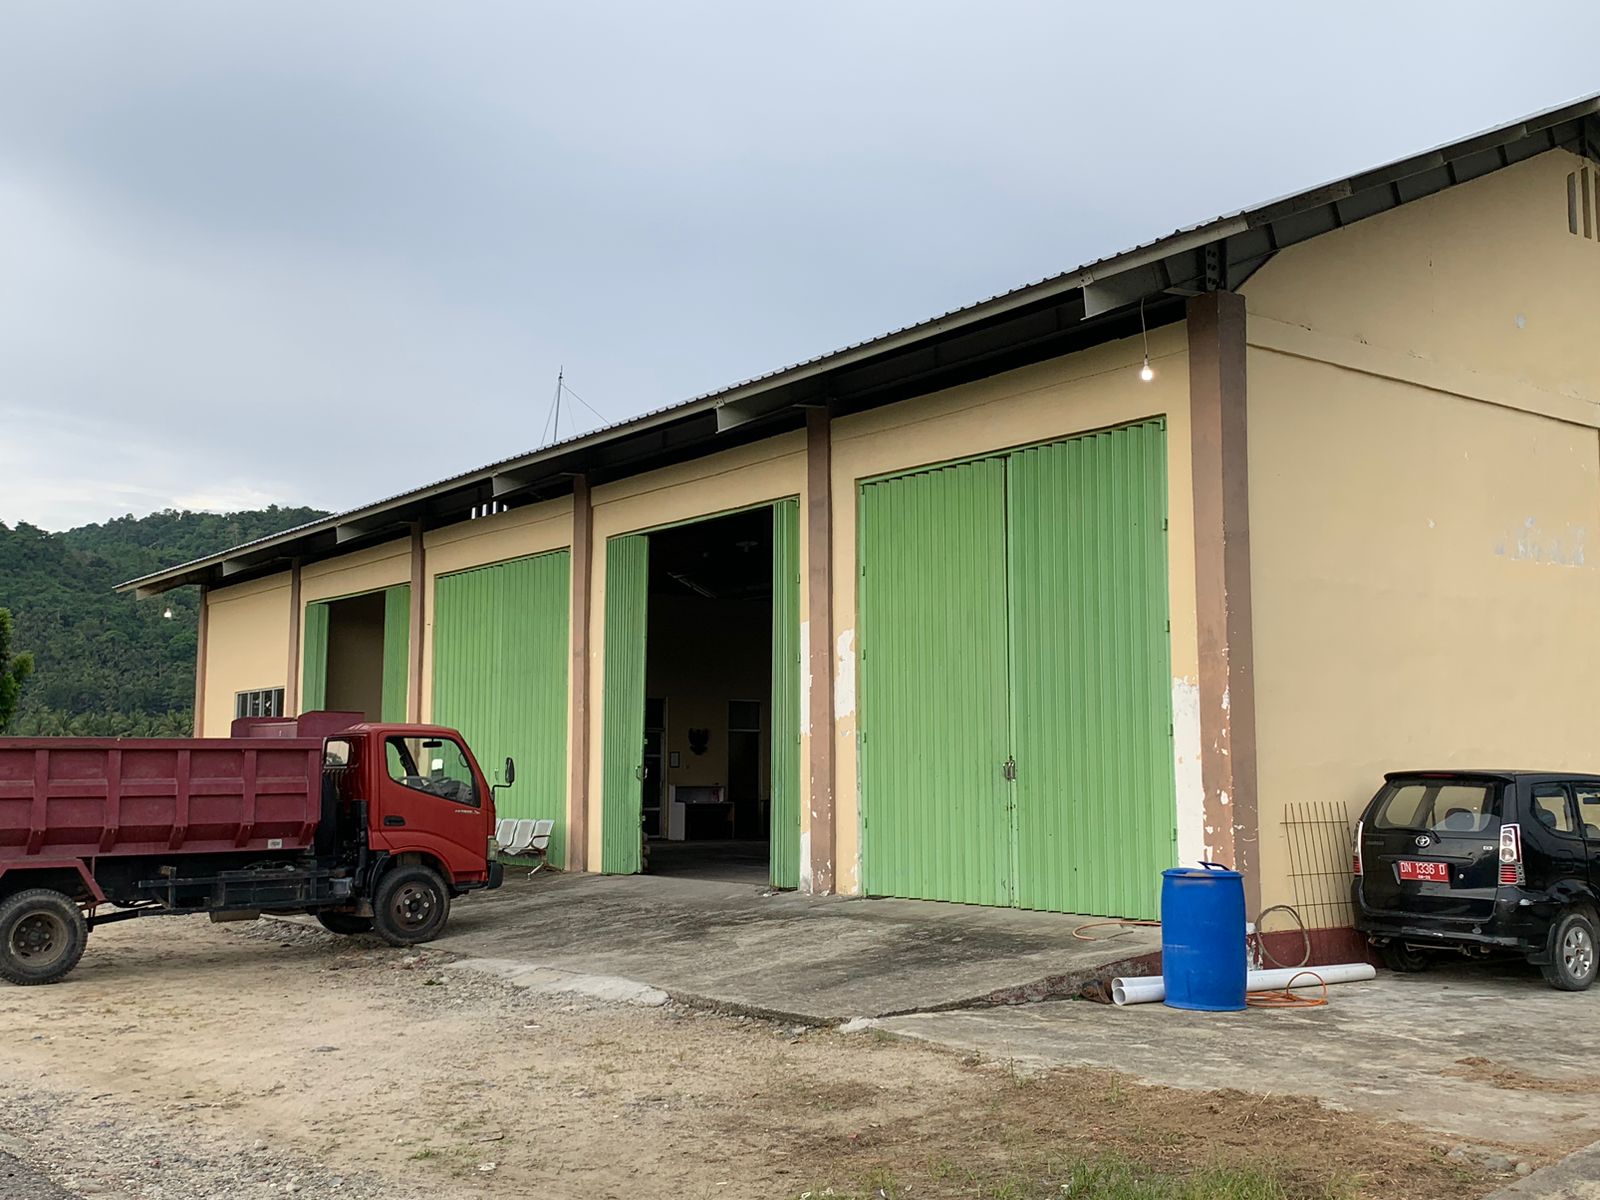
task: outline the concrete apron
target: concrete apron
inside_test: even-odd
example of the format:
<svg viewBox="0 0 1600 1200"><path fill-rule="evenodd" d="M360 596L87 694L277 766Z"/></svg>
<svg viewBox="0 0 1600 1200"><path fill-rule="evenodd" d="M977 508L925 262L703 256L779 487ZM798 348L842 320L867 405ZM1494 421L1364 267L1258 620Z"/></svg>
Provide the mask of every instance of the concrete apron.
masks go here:
<svg viewBox="0 0 1600 1200"><path fill-rule="evenodd" d="M1159 949L1158 929L1104 927L1083 931L1101 941L1079 940L1072 931L1094 918L919 901L863 900L778 893L751 884L678 877L567 875L542 872L531 880L515 877L497 892L477 894L455 905L445 934L434 944L467 959L456 966L490 972L527 987L618 996L639 988L635 1003L659 1003L656 994L699 1005L813 1025L1073 995L1092 980L1107 979Z"/></svg>
<svg viewBox="0 0 1600 1200"><path fill-rule="evenodd" d="M1592 1030L1600 1013L1600 990L1573 995L1548 989L1534 968L1518 965L1439 968L1416 976L1382 972L1375 981L1332 986L1325 1008L1204 1014L1148 1004L1119 1009L1083 1003L1050 1003L1020 1008L917 1014L884 1019L881 1030L1032 1067L1090 1066L1121 1070L1150 1083L1194 1089L1225 1089L1318 1097L1336 1108L1371 1112L1438 1130L1468 1144L1503 1143L1526 1146L1535 1160L1600 1139L1600 1085L1594 1082Z"/></svg>

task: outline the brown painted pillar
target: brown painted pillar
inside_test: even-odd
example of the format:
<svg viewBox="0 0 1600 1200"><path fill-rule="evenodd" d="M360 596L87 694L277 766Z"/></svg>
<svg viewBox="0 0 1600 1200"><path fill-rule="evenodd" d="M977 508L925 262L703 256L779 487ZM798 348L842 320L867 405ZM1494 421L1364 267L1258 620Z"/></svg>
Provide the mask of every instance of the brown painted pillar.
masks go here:
<svg viewBox="0 0 1600 1200"><path fill-rule="evenodd" d="M301 676L300 664L301 660L300 647L302 614L301 571L301 561L298 557L291 560L290 575L289 615L284 715L299 715Z"/></svg>
<svg viewBox="0 0 1600 1200"><path fill-rule="evenodd" d="M590 602L592 575L592 505L587 477L579 473L573 480L573 525L571 547L571 648L570 679L571 693L569 789L571 807L567 844L566 869L573 871L587 870L587 825L589 790L589 764Z"/></svg>
<svg viewBox="0 0 1600 1200"><path fill-rule="evenodd" d="M204 709L206 697L206 664L209 616L208 603L208 588L202 584L199 588L199 599L194 697L193 736L198 737L204 736Z"/></svg>
<svg viewBox="0 0 1600 1200"><path fill-rule="evenodd" d="M1252 917L1259 912L1261 892L1252 635L1247 437L1245 305L1239 294L1215 291L1191 298L1187 306L1195 541L1201 749L1205 842L1208 856L1244 873L1247 907Z"/></svg>
<svg viewBox="0 0 1600 1200"><path fill-rule="evenodd" d="M833 703L833 612L831 445L831 417L826 407L807 409L806 522L808 566L808 722L810 730L808 773L810 805L810 891L815 895L835 892L835 737Z"/></svg>
<svg viewBox="0 0 1600 1200"><path fill-rule="evenodd" d="M411 524L408 641L408 688L407 709L409 721L421 723L423 708L423 663L426 571L423 528L420 521Z"/></svg>

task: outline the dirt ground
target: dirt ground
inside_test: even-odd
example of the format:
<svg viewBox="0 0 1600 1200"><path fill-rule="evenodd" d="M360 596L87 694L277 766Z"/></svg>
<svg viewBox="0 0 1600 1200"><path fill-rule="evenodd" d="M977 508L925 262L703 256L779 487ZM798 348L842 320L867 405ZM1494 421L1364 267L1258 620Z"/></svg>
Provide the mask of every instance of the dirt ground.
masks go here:
<svg viewBox="0 0 1600 1200"><path fill-rule="evenodd" d="M449 954L400 951L276 921L221 926L188 919L140 921L96 930L81 968L58 986L0 989L0 1147L76 1195L165 1200L293 1195L408 1200L412 1197L798 1197L805 1193L885 1197L1058 1196L1075 1163L1107 1158L1180 1178L1207 1167L1253 1167L1293 1198L1482 1196L1504 1181L1477 1163L1451 1160L1439 1135L1290 1097L1145 1087L1108 1071L1064 1070L1037 1074L872 1033L852 1035L667 1006L645 1008L515 990L492 978L453 968Z"/></svg>

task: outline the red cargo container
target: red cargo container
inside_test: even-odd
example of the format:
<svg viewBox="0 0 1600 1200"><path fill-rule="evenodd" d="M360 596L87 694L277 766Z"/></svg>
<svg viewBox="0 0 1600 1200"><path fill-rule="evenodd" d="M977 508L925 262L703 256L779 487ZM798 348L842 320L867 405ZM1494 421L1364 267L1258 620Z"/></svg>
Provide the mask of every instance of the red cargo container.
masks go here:
<svg viewBox="0 0 1600 1200"><path fill-rule="evenodd" d="M310 846L321 809L322 741L314 739L241 738L177 740L6 739L0 742L0 872L16 865L19 857L73 860L104 855L145 855L173 851L207 853L240 850L303 849Z"/></svg>

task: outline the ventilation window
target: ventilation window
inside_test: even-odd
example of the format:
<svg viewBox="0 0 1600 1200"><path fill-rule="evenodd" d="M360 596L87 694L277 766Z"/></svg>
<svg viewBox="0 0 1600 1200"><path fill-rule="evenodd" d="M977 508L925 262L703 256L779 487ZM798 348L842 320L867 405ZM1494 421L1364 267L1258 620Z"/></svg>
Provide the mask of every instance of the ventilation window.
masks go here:
<svg viewBox="0 0 1600 1200"><path fill-rule="evenodd" d="M280 687L253 690L236 693L235 718L250 717L281 717L284 712L284 703L285 689Z"/></svg>
<svg viewBox="0 0 1600 1200"><path fill-rule="evenodd" d="M1569 232L1590 240L1600 240L1600 173L1590 166L1586 165L1567 175L1567 207Z"/></svg>

